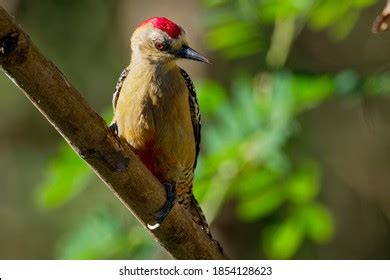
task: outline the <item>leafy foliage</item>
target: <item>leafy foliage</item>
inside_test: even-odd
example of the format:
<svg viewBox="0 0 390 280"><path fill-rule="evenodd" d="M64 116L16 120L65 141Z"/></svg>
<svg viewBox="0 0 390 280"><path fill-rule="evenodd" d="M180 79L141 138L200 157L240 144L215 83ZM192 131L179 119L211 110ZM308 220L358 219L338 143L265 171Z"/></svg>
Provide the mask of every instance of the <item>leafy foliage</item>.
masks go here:
<svg viewBox="0 0 390 280"><path fill-rule="evenodd" d="M62 145L59 152L49 165L49 167L46 178L39 187L37 193L37 201L41 207L50 208L57 207L68 201L75 196L86 187L90 178L91 178L92 172L85 162L76 155L72 149L68 146Z"/></svg>
<svg viewBox="0 0 390 280"><path fill-rule="evenodd" d="M256 54L265 49L266 34L270 25L275 24L279 21L284 19L291 18L295 20L291 24L297 23L299 26L306 25L315 31L321 31L327 29L330 35L335 39L342 39L349 33L355 24L362 9L374 4L377 0L353 0L349 1L327 0L259 0L243 1L221 0L203 0L204 5L208 8L205 12L204 21L209 28L208 39L211 47L223 54L226 58L235 59L250 55ZM289 30L284 26L283 36L288 36L288 32L294 32L298 29L293 29Z"/></svg>
<svg viewBox="0 0 390 280"><path fill-rule="evenodd" d="M122 221L119 219L117 214L112 213L109 209L101 208L96 210L91 213L64 238L58 247L57 257L60 259L120 259L125 258L146 259L156 252L155 243L149 235L145 235L142 228L138 226L124 226Z"/></svg>
<svg viewBox="0 0 390 280"><path fill-rule="evenodd" d="M285 146L289 138L298 130L294 118L300 113L329 98L334 90L335 80L329 77L312 77L292 74L287 72L280 72L271 74L262 73L252 81L246 75L239 78L233 86L232 98L219 105L220 109L214 120L214 125L205 125L204 141L209 149L201 158L200 165L195 184L199 197L206 196L209 190L217 188L219 194L228 192L228 197L238 200L237 213L242 221L253 222L270 217L273 222L265 227L262 237L263 251L271 258L290 258L295 254L306 237L319 241L330 238L333 226L331 217L326 208L315 202L320 189L320 169L314 162L306 160L293 164L285 153ZM307 215L319 222L310 226L298 218ZM199 97L212 95L213 87L203 87L199 93ZM213 208L220 206L222 202L213 200ZM313 211L315 204L323 211ZM323 229L329 233L319 237ZM212 213L218 212L215 208Z"/></svg>

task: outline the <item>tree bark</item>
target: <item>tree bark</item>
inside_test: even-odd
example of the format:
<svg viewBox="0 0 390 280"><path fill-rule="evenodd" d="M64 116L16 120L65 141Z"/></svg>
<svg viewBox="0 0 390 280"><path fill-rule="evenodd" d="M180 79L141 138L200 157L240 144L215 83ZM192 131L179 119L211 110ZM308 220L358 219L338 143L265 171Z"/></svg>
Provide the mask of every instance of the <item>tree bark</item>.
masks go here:
<svg viewBox="0 0 390 280"><path fill-rule="evenodd" d="M119 199L137 218L143 225L154 222L153 214L161 208L165 201L165 194L164 189L134 154L126 141L117 138L108 128L104 121L86 102L79 93L52 62L45 57L32 42L27 34L18 26L4 9L0 5L0 64L5 72L24 92L28 98L65 139L78 155L89 164L89 165ZM175 259L225 259L216 245L191 218L182 207L176 204L162 225L157 229L151 232L159 242Z"/></svg>

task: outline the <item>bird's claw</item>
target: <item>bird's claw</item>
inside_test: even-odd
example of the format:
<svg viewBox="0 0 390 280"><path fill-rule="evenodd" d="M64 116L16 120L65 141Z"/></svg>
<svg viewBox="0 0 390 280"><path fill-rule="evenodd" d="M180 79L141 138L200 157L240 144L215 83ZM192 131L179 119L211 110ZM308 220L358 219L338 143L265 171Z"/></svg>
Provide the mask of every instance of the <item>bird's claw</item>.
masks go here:
<svg viewBox="0 0 390 280"><path fill-rule="evenodd" d="M170 212L175 202L176 198L176 189L175 184L168 183L164 183L163 185L165 189L166 193L166 199L167 199L164 205L160 211L155 215L155 224L147 224L148 229L153 230L159 227L168 215Z"/></svg>
<svg viewBox="0 0 390 280"><path fill-rule="evenodd" d="M147 226L149 230L153 230L159 227L161 225L159 223L155 223L154 225L147 224Z"/></svg>
<svg viewBox="0 0 390 280"><path fill-rule="evenodd" d="M109 128L112 132L114 135L118 136L118 127L116 122L112 122L109 127Z"/></svg>

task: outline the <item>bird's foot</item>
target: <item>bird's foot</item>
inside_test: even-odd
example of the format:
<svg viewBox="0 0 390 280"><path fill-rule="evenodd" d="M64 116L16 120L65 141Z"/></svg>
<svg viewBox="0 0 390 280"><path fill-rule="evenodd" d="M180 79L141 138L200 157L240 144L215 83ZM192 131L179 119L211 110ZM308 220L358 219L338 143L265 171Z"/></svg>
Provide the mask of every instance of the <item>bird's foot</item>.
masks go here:
<svg viewBox="0 0 390 280"><path fill-rule="evenodd" d="M114 135L118 136L118 127L116 122L112 122L109 127L109 128L112 132L113 134L114 132Z"/></svg>
<svg viewBox="0 0 390 280"><path fill-rule="evenodd" d="M155 216L155 224L151 225L147 223L147 227L151 230L153 230L159 227L168 215L174 205L176 198L176 189L175 184L169 183L164 183L163 185L165 189L166 193L166 197L167 199L163 207Z"/></svg>

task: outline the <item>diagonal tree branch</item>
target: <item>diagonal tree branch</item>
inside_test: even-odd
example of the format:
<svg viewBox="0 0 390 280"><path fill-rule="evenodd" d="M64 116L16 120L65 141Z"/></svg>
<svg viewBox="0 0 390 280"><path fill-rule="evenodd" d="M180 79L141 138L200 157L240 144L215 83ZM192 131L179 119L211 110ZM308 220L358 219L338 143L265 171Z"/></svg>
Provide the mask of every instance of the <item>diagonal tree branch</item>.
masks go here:
<svg viewBox="0 0 390 280"><path fill-rule="evenodd" d="M0 64L6 73L24 92L29 99L66 140L79 156L85 160L96 173L122 202L138 219L143 225L153 221L153 214L161 208L165 200L165 194L161 185L135 156L126 142L115 137L107 127L103 119L89 107L78 91L70 84L54 64L44 56L40 52L27 35L13 20L0 5ZM225 259L218 248L180 206L176 204L162 226L151 233L173 257L180 259Z"/></svg>

